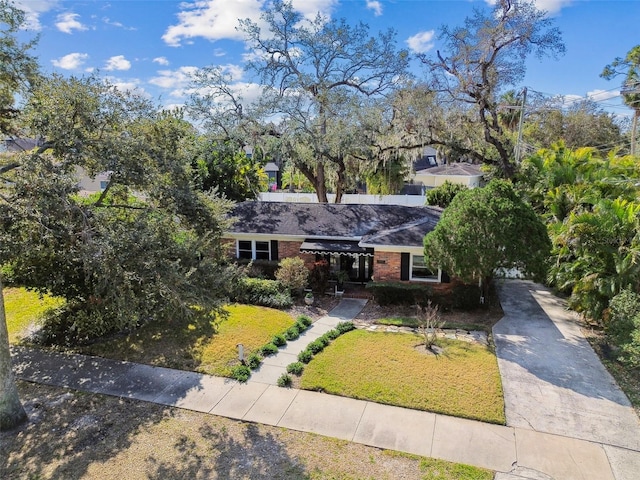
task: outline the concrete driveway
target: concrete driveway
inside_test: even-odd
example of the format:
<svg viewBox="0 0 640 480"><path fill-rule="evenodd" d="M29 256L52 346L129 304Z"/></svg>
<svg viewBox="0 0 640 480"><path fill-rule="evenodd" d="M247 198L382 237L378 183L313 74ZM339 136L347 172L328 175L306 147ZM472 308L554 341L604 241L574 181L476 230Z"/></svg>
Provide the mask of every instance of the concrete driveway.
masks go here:
<svg viewBox="0 0 640 480"><path fill-rule="evenodd" d="M504 391L507 425L591 441L603 444L618 478L640 478L640 422L629 401L600 361L584 337L577 322L578 316L566 308L566 303L541 285L521 280L506 280L499 283L498 290L505 316L492 328Z"/></svg>

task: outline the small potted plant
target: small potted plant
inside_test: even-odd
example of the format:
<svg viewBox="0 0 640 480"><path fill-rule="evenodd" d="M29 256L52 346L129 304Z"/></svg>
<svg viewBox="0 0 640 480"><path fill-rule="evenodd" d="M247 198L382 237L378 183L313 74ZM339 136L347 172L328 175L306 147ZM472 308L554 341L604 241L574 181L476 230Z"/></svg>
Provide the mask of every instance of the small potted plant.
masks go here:
<svg viewBox="0 0 640 480"><path fill-rule="evenodd" d="M312 305L314 302L314 296L312 292L307 292L304 297L304 300L305 304L310 305Z"/></svg>
<svg viewBox="0 0 640 480"><path fill-rule="evenodd" d="M344 284L349 278L348 272L344 270L341 270L336 273L337 284L337 288L341 291L344 290Z"/></svg>

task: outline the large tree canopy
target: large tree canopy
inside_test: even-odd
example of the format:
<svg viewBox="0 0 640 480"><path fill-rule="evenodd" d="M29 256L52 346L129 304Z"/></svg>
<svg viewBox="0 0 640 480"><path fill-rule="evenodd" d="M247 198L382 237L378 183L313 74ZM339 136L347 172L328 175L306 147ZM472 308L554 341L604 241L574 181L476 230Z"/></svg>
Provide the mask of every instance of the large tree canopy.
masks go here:
<svg viewBox="0 0 640 480"><path fill-rule="evenodd" d="M525 73L525 60L532 54L539 56L550 55L555 56L564 52L564 47L559 30L553 26L552 20L530 0L497 0L492 9L476 9L473 15L467 18L463 26L451 28L447 26L442 27L439 38L443 45L434 56L424 54L420 56L429 71L427 82L429 89L439 94L439 101L463 111L467 130L478 126L485 142L493 150L482 155L486 162L497 164L503 175L511 178L515 172L512 136L505 134L500 108L500 94L521 81ZM445 136L436 132L430 134L437 141L447 143ZM457 134L463 136L467 133L466 129ZM462 143L456 140L452 146Z"/></svg>
<svg viewBox="0 0 640 480"><path fill-rule="evenodd" d="M424 238L424 252L426 261L434 268L441 268L467 282L481 281L486 290L495 272L499 268L510 269L514 268L535 279L542 279L545 274L550 248L550 241L545 227L531 207L520 198L508 181L500 180L493 180L485 187L461 191L453 199L451 203L444 211L435 229Z"/></svg>
<svg viewBox="0 0 640 480"><path fill-rule="evenodd" d="M227 275L219 265L223 254L219 240L226 227L224 216L228 208L226 202L194 189L192 184L193 128L181 118L178 112L158 112L150 103L129 93L125 93L94 77L67 79L55 76L42 82L29 98L21 119L24 131L34 138L44 139L42 146L14 157L14 167L4 175L0 201L0 262L10 262L17 278L25 286L66 298L66 308L55 319L50 342L74 342L134 327L151 320L168 320L177 315L205 316L209 319L219 311L226 291ZM107 171L110 175L105 190L89 198L78 194L78 175L83 171L90 175Z"/></svg>
<svg viewBox="0 0 640 480"><path fill-rule="evenodd" d="M394 88L408 65L408 51L395 49L395 32L390 31L371 37L365 24L349 25L343 20L328 19L319 15L312 21L308 21L292 8L291 3L277 0L263 16L265 31L256 23L249 20L241 21L240 26L255 54L248 64L248 69L256 73L265 87L262 98L263 111L282 118L283 129L288 135L288 153L294 161L297 169L305 175L314 186L321 202L327 202L327 177L332 176L338 203L347 183L348 158L361 145L362 137L358 135L351 121L355 116L351 107L358 106L363 99L381 96ZM295 150L302 142L308 150L305 155Z"/></svg>

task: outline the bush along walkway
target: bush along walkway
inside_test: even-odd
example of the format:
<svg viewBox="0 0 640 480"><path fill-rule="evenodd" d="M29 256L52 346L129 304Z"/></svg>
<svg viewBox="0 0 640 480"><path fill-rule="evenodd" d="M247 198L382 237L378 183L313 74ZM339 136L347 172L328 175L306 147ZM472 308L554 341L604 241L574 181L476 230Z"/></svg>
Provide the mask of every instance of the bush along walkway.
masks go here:
<svg viewBox="0 0 640 480"><path fill-rule="evenodd" d="M364 307L367 301L363 299L350 299L344 299L327 315L317 320L295 340L289 341L274 354L264 357L259 368L253 371L247 382L277 385L279 379L287 374L287 366L298 361L298 355L307 348L307 346L321 337L331 330L335 330L339 323L353 320Z"/></svg>

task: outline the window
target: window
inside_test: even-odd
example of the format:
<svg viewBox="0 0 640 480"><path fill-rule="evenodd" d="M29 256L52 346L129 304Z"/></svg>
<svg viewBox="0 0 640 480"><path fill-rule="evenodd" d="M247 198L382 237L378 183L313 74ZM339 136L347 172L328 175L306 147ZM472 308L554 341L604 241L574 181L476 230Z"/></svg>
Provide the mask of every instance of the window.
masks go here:
<svg viewBox="0 0 640 480"><path fill-rule="evenodd" d="M411 268L411 280L422 281L439 282L440 278L439 271L433 272L426 266L424 260L424 256L416 255L412 255Z"/></svg>
<svg viewBox="0 0 640 480"><path fill-rule="evenodd" d="M270 241L241 240L238 240L237 245L237 257L241 259L266 260L270 260L271 258Z"/></svg>

